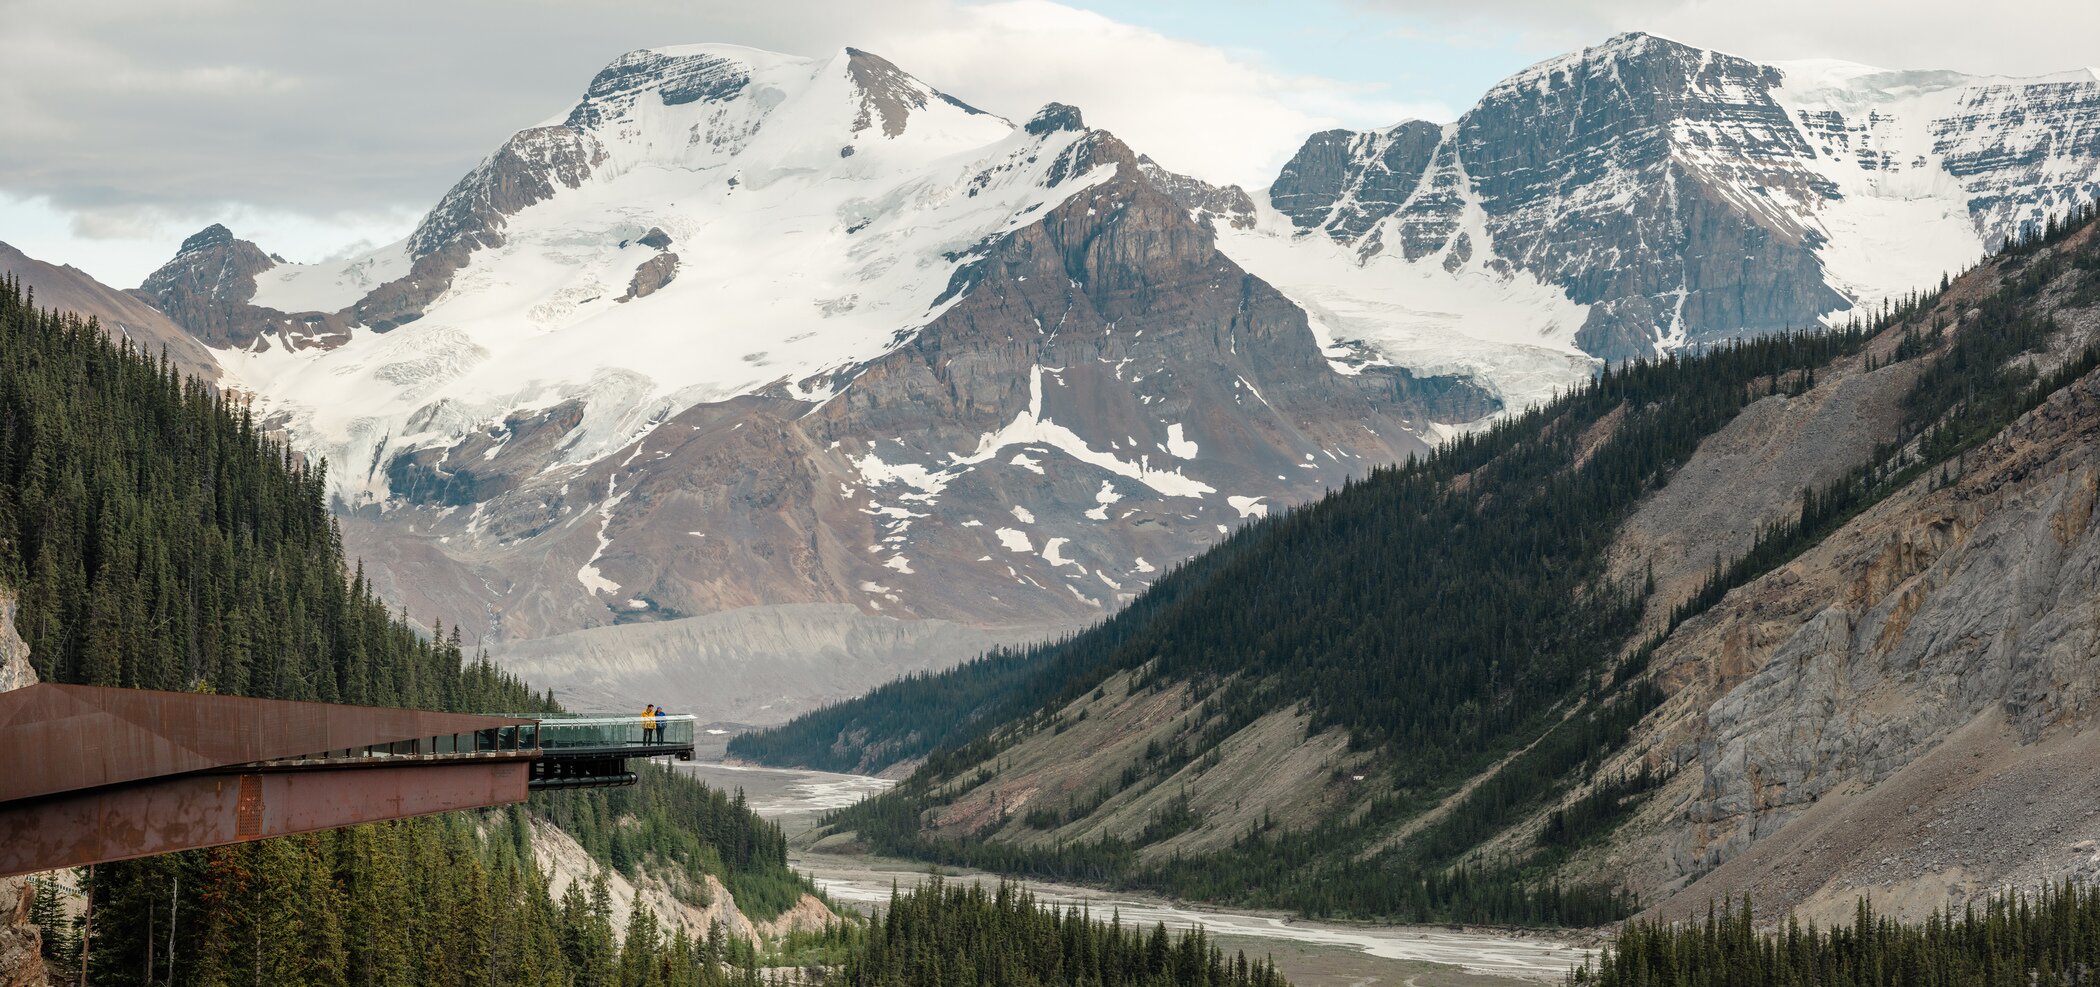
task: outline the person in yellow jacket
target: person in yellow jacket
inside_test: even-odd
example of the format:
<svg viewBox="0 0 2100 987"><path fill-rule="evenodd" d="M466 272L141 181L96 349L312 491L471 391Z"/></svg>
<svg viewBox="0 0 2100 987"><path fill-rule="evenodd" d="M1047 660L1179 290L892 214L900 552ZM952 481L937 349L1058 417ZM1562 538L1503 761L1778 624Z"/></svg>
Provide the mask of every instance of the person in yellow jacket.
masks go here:
<svg viewBox="0 0 2100 987"><path fill-rule="evenodd" d="M645 746L654 742L656 735L657 719L656 708L654 704L649 704L641 715L641 720L643 728L643 742Z"/></svg>

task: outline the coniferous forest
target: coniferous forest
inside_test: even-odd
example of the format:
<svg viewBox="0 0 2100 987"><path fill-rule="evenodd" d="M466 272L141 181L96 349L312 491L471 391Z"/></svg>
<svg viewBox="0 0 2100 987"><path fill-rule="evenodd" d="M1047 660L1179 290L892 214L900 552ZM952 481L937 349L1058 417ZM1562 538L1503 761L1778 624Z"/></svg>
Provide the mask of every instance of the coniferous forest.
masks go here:
<svg viewBox="0 0 2100 987"><path fill-rule="evenodd" d="M485 659L463 656L458 628L422 631L378 600L346 561L324 499L324 465L306 463L259 430L245 408L76 319L39 309L12 281L0 285L0 585L19 597L18 625L39 676L54 681L476 712L551 713L555 705ZM144 983L149 968L184 983L487 983L491 977L534 983L613 983L618 954L587 947L612 942L608 908L560 908L530 851L524 809L483 815L418 819L99 866L91 876L96 916L88 973L96 984ZM531 812L578 833L599 864L632 876L640 862L686 874L693 889L705 873L753 895L747 910L761 920L793 903L809 886L787 869L780 832L731 798L665 770L649 770L631 791L535 795ZM59 925L45 947L70 970L78 961L78 935Z"/></svg>
<svg viewBox="0 0 2100 987"><path fill-rule="evenodd" d="M1171 934L1160 924L1147 929L1089 915L1076 908L1061 910L1040 905L1029 892L1005 881L989 892L982 884L946 884L936 879L892 896L889 906L864 934L864 942L825 982L836 987L901 987L940 984L1023 987L1040 983L1132 987L1144 985L1208 985L1212 987L1288 987L1270 963L1249 961L1243 954L1228 957L1199 929Z"/></svg>
<svg viewBox="0 0 2100 987"><path fill-rule="evenodd" d="M1984 906L1937 913L1921 923L1903 923L1875 913L1869 901L1858 901L1852 922L1823 930L1803 926L1791 916L1775 931L1759 932L1750 900L1706 915L1704 922L1675 923L1636 921L1623 924L1593 963L1573 972L1568 983L1614 987L1678 984L1694 987L1773 987L1814 984L1842 987L1914 987L1918 985L2045 985L2090 983L2100 964L2100 890L2063 884L2031 893L2014 892L1992 897Z"/></svg>

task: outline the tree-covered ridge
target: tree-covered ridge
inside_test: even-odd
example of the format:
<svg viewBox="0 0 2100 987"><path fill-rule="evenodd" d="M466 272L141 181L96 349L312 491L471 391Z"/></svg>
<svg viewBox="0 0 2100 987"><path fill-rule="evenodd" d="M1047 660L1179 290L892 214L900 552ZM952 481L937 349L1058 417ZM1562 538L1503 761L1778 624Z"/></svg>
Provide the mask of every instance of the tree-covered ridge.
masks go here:
<svg viewBox="0 0 2100 987"><path fill-rule="evenodd" d="M1646 589L1602 582L1602 554L1624 514L1744 405L1781 389L1804 387L1813 368L1861 345L1867 331L1786 334L1730 344L1704 354L1610 368L1572 395L1447 443L1425 458L1378 470L1311 504L1244 526L1216 548L1164 578L1124 612L1067 641L990 655L947 673L910 678L778 728L735 738L731 752L769 761L850 766L869 748L882 748L869 767L964 744L995 727L1080 696L1115 671L1145 666L1153 680L1259 675L1283 702L1306 701L1318 727L1345 727L1357 745L1404 751L1431 775L1478 761L1511 732L1535 727L1576 681L1621 646Z"/></svg>
<svg viewBox="0 0 2100 987"><path fill-rule="evenodd" d="M1059 985L1101 987L1288 987L1269 962L1250 962L1243 952L1228 957L1199 929L1170 934L1163 926L1128 926L1113 917L1106 923L1074 907L1061 910L1041 906L1027 890L1004 881L992 892L975 883L951 884L934 879L892 896L889 906L865 934L865 943L825 980L827 987L911 987L940 984L1024 987Z"/></svg>
<svg viewBox="0 0 2100 987"><path fill-rule="evenodd" d="M361 576L348 570L324 497L323 472L260 433L245 407L71 317L38 309L13 280L0 281L0 588L20 595L20 627L40 676L56 681L482 712L552 712L555 705L486 660L463 656L457 631L422 633L372 595ZM703 933L659 935L645 908L632 929L648 928L641 947L616 947L606 901L553 902L532 851L525 809L410 820L98 866L89 885L96 909L89 976L95 984L165 984L755 984L758 956L748 944ZM684 890L697 899L711 874L760 919L776 914L812 888L787 868L780 831L736 800L668 770L648 768L634 790L539 794L531 810L575 831L600 862L632 875L637 864L685 877ZM67 969L78 969L78 935L58 925L46 948ZM44 918L55 916L54 891L44 889Z"/></svg>
<svg viewBox="0 0 2100 987"><path fill-rule="evenodd" d="M949 676L923 677L736 747L739 752L827 749L843 739L819 730L886 717L908 708L932 723L959 724L905 784L835 819L879 849L1057 877L1109 881L1189 896L1325 914L1431 921L1590 923L1625 915L1632 903L1608 888L1561 888L1533 861L1467 861L1478 841L1556 799L1655 702L1637 676L1610 676L1645 603L1648 586L1615 584L1605 577L1605 553L1620 522L1712 433L1753 400L1810 386L1815 369L1865 343L1867 329L1781 335L1730 344L1700 355L1609 368L1583 389L1404 464L1379 470L1312 504L1248 526L1144 597L1144 608L1031 655L995 655ZM981 764L1115 673L1129 670L1142 688L1188 682L1203 711L1197 732L1170 745L1154 771L1125 776L1117 790L1164 783L1208 748L1273 709L1306 709L1312 730L1344 729L1355 748L1381 751L1380 793L1331 822L1301 832L1252 831L1227 849L1139 866L1135 850L1180 831L1169 825L1048 848L923 835L919 816L972 785ZM1528 747L1433 826L1398 848L1380 846L1381 835L1436 805L1463 780Z"/></svg>
<svg viewBox="0 0 2100 987"><path fill-rule="evenodd" d="M760 921L773 919L813 890L809 883L786 866L786 838L777 824L754 816L741 791L731 795L695 782L676 771L653 764L642 765L635 786L538 794L531 800L532 811L572 835L594 859L633 879L642 864L691 904L706 904L702 890L706 875L722 881L745 916Z"/></svg>
<svg viewBox="0 0 2100 987"><path fill-rule="evenodd" d="M487 663L463 661L456 634L422 636L350 574L325 499L324 465L306 463L260 432L246 406L106 337L91 323L36 309L13 281L0 282L0 582L20 594L19 627L39 676L53 681L449 710L548 711L551 703Z"/></svg>
<svg viewBox="0 0 2100 987"><path fill-rule="evenodd" d="M1992 898L1984 907L1937 913L1922 923L1904 923L1876 914L1864 898L1857 904L1853 922L1824 930L1803 926L1791 916L1779 931L1757 932L1749 900L1707 916L1703 922L1674 923L1635 921L1623 925L1595 962L1573 972L1568 983L1603 987L1648 987L1665 984L1692 987L1787 987L1812 984L1839 987L1916 987L1920 985L2034 987L2089 984L2100 969L2100 890L2067 883L2032 894L2015 892Z"/></svg>

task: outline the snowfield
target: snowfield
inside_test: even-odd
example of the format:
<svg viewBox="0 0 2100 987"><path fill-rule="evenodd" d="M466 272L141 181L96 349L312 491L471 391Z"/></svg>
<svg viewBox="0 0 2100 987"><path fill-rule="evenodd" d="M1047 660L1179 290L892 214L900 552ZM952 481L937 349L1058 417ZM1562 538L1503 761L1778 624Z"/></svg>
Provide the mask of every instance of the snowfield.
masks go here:
<svg viewBox="0 0 2100 987"><path fill-rule="evenodd" d="M727 103L635 100L627 115L603 120L590 132L605 153L586 181L508 217L502 247L478 250L422 318L385 334L357 330L348 344L329 350L268 347L220 354L232 380L289 417L302 441L338 464L374 464L363 474L340 468L330 477L349 504L383 502L389 492L380 465L404 450L450 443L486 423L582 397L588 403L579 437L563 446L559 465L591 463L690 406L770 389L821 401L843 383L839 375L898 346L953 301L940 298L974 246L1036 220L1042 211L1110 177L1110 168L1050 181L1058 158L1084 135L1069 130L1033 135L1007 121L937 97L910 111L900 134L860 120L865 111L844 54L821 62L722 45L661 50L674 57L741 60L752 81ZM263 276L257 303L334 310L357 300L353 282L406 268L398 243L342 264L276 267ZM665 232L678 259L675 279L652 295L621 301L638 267L659 251L638 242L652 228Z"/></svg>

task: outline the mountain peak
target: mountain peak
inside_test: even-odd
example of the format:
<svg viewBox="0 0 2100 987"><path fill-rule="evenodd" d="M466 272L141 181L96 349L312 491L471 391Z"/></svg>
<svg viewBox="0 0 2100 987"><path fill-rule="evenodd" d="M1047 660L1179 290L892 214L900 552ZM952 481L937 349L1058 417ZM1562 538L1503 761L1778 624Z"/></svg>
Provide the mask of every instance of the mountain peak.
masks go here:
<svg viewBox="0 0 2100 987"><path fill-rule="evenodd" d="M1057 102L1051 102L1043 106L1025 125L1025 130L1031 134L1041 136L1060 131L1082 131L1086 129L1081 112L1077 107Z"/></svg>
<svg viewBox="0 0 2100 987"><path fill-rule="evenodd" d="M903 133L913 111L923 109L932 101L943 102L963 111L967 115L985 115L982 111L935 89L879 55L847 46L843 51L847 74L858 91L861 105L854 127L856 133L871 127L879 117L884 137L896 137Z"/></svg>
<svg viewBox="0 0 2100 987"><path fill-rule="evenodd" d="M219 223L214 223L185 239L178 250L178 254L184 254L215 247L227 246L235 242L235 238L229 228Z"/></svg>
<svg viewBox="0 0 2100 987"><path fill-rule="evenodd" d="M619 56L593 77L583 96L564 121L571 127L587 128L631 110L651 92L662 106L673 106L700 101L719 102L735 97L751 82L754 59L746 56L768 56L775 60L787 60L787 56L727 46L697 45L668 48L637 49Z"/></svg>

